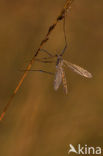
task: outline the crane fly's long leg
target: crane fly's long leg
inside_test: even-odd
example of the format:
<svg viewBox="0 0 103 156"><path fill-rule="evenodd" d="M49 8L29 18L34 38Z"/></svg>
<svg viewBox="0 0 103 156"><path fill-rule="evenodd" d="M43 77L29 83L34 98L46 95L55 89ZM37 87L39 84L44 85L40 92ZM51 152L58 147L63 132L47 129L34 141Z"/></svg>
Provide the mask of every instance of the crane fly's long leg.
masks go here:
<svg viewBox="0 0 103 156"><path fill-rule="evenodd" d="M87 78L92 78L92 74L86 70L79 66L71 63L65 60L63 60L64 64L65 64L71 69L78 74Z"/></svg>
<svg viewBox="0 0 103 156"><path fill-rule="evenodd" d="M49 60L43 60L43 58L39 58L41 59L36 59L34 60L40 62L45 63L55 63L55 61Z"/></svg>
<svg viewBox="0 0 103 156"><path fill-rule="evenodd" d="M57 54L53 55L51 53L44 49L39 50L46 53L50 56L45 58L47 59L48 58L52 58L58 56L56 55Z"/></svg>
<svg viewBox="0 0 103 156"><path fill-rule="evenodd" d="M44 49L40 49L40 52L44 52L50 56L52 57L53 55L51 53Z"/></svg>
<svg viewBox="0 0 103 156"><path fill-rule="evenodd" d="M48 57L44 57L41 59L48 59L57 57L56 53L55 55L52 55L51 53L44 49L39 50L43 52L44 52L50 56Z"/></svg>
<svg viewBox="0 0 103 156"><path fill-rule="evenodd" d="M66 30L65 25L65 18L64 16L63 25L63 30L64 34L65 46L60 55L61 56L63 56L64 53L67 48L67 44L66 33L65 28Z"/></svg>
<svg viewBox="0 0 103 156"><path fill-rule="evenodd" d="M39 62L46 63L55 63L55 61L51 60L46 60L50 58L45 58L47 59L43 58L39 58L34 60ZM30 60L29 59L29 61L30 61Z"/></svg>
<svg viewBox="0 0 103 156"><path fill-rule="evenodd" d="M47 74L54 75L54 73L43 70L39 69L35 70L19 70L23 72L23 71L27 71L34 72L34 71L38 72L42 72Z"/></svg>

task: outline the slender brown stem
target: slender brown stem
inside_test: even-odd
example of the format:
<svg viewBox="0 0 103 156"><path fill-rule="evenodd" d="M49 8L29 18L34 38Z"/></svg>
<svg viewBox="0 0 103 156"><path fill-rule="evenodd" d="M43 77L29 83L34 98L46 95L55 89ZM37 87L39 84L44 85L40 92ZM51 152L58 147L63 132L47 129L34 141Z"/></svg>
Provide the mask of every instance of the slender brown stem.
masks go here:
<svg viewBox="0 0 103 156"><path fill-rule="evenodd" d="M34 63L35 57L36 57L43 46L49 39L49 37L52 32L56 26L59 22L60 21L62 21L64 19L65 15L65 14L70 7L73 1L74 0L67 0L60 14L57 18L55 22L50 26L46 35L43 40L42 40L38 49L31 60L26 69L17 86L11 96L8 102L4 108L4 109L0 117L0 121L2 120L8 108L11 103L17 92L21 86L28 73L31 68L33 63Z"/></svg>

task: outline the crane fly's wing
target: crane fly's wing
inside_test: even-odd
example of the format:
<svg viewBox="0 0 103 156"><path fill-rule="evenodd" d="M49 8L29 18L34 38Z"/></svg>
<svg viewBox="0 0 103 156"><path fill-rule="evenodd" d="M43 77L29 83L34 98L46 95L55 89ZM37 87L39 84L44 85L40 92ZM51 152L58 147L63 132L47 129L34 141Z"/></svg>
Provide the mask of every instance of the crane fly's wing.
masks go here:
<svg viewBox="0 0 103 156"><path fill-rule="evenodd" d="M64 90L64 91L67 96L68 91L66 78L65 73L62 67L62 79Z"/></svg>
<svg viewBox="0 0 103 156"><path fill-rule="evenodd" d="M78 74L87 78L92 78L92 74L88 72L88 71L77 65L71 63L65 60L62 61L71 69Z"/></svg>
<svg viewBox="0 0 103 156"><path fill-rule="evenodd" d="M59 87L62 81L62 70L60 66L59 65L55 68L57 68L56 71L56 73L54 83L54 88L56 91Z"/></svg>

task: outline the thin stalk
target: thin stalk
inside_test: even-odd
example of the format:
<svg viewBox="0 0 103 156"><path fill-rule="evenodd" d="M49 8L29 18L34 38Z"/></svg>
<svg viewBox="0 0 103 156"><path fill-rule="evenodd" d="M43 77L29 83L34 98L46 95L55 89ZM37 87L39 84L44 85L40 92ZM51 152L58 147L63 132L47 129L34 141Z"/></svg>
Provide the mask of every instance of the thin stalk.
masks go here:
<svg viewBox="0 0 103 156"><path fill-rule="evenodd" d="M27 75L33 64L35 60L35 59L38 55L40 51L43 46L49 39L50 34L52 33L58 23L63 20L66 14L65 14L70 7L72 3L74 0L66 0L65 4L61 12L58 17L57 17L55 22L50 26L47 33L44 38L41 42L39 47L29 63L19 82L17 85L17 86L14 90L8 102L4 108L4 109L0 117L0 121L2 120L8 108L12 102L13 99L18 91Z"/></svg>

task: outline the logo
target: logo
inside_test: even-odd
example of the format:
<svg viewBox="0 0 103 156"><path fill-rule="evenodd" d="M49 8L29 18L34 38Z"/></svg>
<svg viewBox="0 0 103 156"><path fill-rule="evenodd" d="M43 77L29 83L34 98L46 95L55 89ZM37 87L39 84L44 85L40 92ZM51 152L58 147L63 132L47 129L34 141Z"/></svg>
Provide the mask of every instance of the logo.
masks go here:
<svg viewBox="0 0 103 156"><path fill-rule="evenodd" d="M102 151L101 147L88 147L87 145L81 146L79 143L76 148L71 144L69 144L69 147L68 154L73 153L77 154L77 155L81 154L86 155L86 154L90 155L93 154L91 155L95 154L93 155L97 154L95 155L101 155Z"/></svg>

